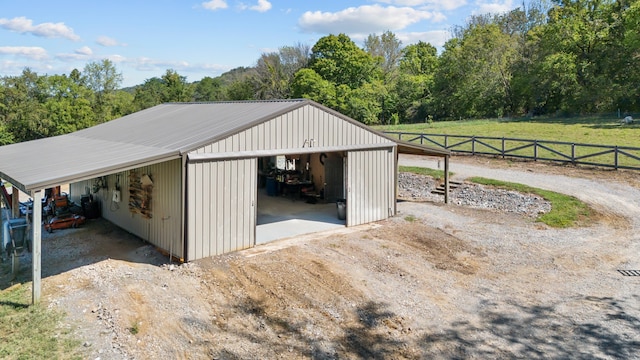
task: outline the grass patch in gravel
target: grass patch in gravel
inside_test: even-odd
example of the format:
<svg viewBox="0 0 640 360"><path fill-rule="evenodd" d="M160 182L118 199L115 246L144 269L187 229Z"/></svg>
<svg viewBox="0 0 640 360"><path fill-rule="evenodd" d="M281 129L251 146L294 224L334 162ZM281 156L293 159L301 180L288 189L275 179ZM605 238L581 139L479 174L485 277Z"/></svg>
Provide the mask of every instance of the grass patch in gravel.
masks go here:
<svg viewBox="0 0 640 360"><path fill-rule="evenodd" d="M68 330L60 328L60 321L63 315L40 305L30 306L30 293L28 287L21 285L15 285L0 292L0 359L81 359L78 350L80 342L72 339Z"/></svg>
<svg viewBox="0 0 640 360"><path fill-rule="evenodd" d="M478 184L492 186L503 189L517 191L523 193L535 194L543 198L551 203L551 211L538 217L537 220L555 228L565 228L577 226L595 215L594 211L586 204L576 198L571 196L516 183L507 182L479 177L474 177L467 180Z"/></svg>
<svg viewBox="0 0 640 360"><path fill-rule="evenodd" d="M425 175L430 176L437 180L441 180L444 179L444 170L440 170L428 168L419 167L411 166L399 166L399 172L406 172L421 175ZM454 174L450 171L449 174L451 176Z"/></svg>

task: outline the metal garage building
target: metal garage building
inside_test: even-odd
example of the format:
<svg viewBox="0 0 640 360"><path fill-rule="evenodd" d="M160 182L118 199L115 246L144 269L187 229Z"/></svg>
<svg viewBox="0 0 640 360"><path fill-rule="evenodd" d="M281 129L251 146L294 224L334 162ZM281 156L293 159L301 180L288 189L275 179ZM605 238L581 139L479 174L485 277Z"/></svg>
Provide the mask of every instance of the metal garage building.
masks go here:
<svg viewBox="0 0 640 360"><path fill-rule="evenodd" d="M308 100L163 104L90 128L70 134L0 147L0 177L33 197L37 205L44 189L69 183L71 199L78 202L83 195L91 194L100 200L102 217L179 258L187 261L252 247L255 243L257 195L261 174L266 162L278 156L304 163L318 189L334 179L336 184L326 196L345 197L347 205L346 226L352 226L388 218L396 214L397 150L445 157L448 165L449 151L401 144L337 112ZM40 229L34 226L34 252L39 251ZM314 164L320 157L327 164L334 164L331 172ZM39 254L34 254L34 280L39 274ZM72 152L74 156L60 156L62 152ZM34 224L42 220L34 217Z"/></svg>

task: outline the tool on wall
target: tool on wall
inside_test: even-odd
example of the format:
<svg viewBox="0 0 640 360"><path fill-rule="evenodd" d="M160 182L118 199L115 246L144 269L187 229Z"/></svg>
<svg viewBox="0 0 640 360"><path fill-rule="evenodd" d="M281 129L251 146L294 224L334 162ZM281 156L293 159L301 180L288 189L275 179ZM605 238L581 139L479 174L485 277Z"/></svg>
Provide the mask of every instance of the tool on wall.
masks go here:
<svg viewBox="0 0 640 360"><path fill-rule="evenodd" d="M94 182L92 189L93 194L94 193L97 193L100 189L107 188L107 180L106 176L102 176L95 179Z"/></svg>
<svg viewBox="0 0 640 360"><path fill-rule="evenodd" d="M116 175L116 183L113 191L112 198L113 202L119 203L121 200L121 194L119 182L119 176L121 175Z"/></svg>

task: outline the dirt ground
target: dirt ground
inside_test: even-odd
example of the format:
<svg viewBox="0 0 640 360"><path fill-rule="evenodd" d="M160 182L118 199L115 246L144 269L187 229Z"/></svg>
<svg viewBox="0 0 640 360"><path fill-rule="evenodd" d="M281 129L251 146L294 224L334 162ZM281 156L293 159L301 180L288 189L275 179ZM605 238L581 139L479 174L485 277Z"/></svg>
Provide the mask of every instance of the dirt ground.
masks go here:
<svg viewBox="0 0 640 360"><path fill-rule="evenodd" d="M398 216L376 223L279 241L244 251L184 264L172 263L154 248L103 220L92 220L83 227L43 234L43 304L66 313L64 323L82 342L83 357L89 359L414 359L511 358L634 359L640 346L640 276L624 276L620 270L640 270L638 229L630 214L608 213L601 221L579 229L555 230L520 216L439 204L400 202ZM617 181L629 185L630 196L637 196L638 176L609 172L597 174L588 169L576 169L572 176L586 176L602 182ZM518 171L554 174L559 168L513 163L487 164L492 159L482 159L479 165L505 167ZM31 259L26 252L22 258L22 269L15 282L29 284ZM0 277L0 290L11 285L4 263Z"/></svg>

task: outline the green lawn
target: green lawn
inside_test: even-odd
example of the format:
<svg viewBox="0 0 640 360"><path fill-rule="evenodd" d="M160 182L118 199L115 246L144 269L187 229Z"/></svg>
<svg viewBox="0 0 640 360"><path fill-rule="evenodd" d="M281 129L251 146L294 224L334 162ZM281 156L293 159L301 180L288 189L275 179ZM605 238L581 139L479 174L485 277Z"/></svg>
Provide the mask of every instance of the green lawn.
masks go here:
<svg viewBox="0 0 640 360"><path fill-rule="evenodd" d="M453 121L387 126L378 126L374 128L383 131L393 131L438 134L496 137L518 138L532 140L542 140L618 146L640 147L640 118L634 124L626 125L621 125L618 118L606 117L578 117L574 118L539 118L529 119Z"/></svg>
<svg viewBox="0 0 640 360"><path fill-rule="evenodd" d="M593 223L594 219L597 215L587 204L574 197L555 192L532 187L526 185L501 181L479 177L475 177L468 180L475 183L504 189L517 191L521 193L527 193L539 195L551 203L552 208L550 212L540 215L536 220L556 228L564 228Z"/></svg>
<svg viewBox="0 0 640 360"><path fill-rule="evenodd" d="M406 166L399 166L399 172L407 172L416 174L421 175L425 175L430 176L437 180L441 180L444 179L444 171L442 170L433 169L420 167ZM451 176L454 174L450 171L449 174Z"/></svg>
<svg viewBox="0 0 640 360"><path fill-rule="evenodd" d="M82 359L79 352L80 342L72 337L69 329L61 327L62 313L49 309L42 305L30 305L30 286L18 284L0 291L0 359ZM1 266L0 271L7 271L6 266Z"/></svg>

